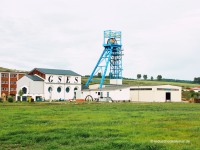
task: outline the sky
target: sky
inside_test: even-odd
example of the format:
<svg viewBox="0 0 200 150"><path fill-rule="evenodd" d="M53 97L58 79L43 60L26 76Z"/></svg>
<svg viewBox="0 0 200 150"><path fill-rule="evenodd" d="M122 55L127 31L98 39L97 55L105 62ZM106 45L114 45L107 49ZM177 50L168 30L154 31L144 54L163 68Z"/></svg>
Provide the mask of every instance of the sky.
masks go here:
<svg viewBox="0 0 200 150"><path fill-rule="evenodd" d="M187 80L192 80L196 77L200 77L200 71L198 62L200 55L200 0L103 0L5 0L0 0L0 66L13 69L24 70L30 71L34 68L48 68L72 70L82 75L90 75L104 49L103 45L103 31L108 30L116 30L122 32L122 43L124 51L123 62L123 76L130 78L137 78L137 74L146 74L149 79L152 75L155 79L159 74L164 78Z"/></svg>

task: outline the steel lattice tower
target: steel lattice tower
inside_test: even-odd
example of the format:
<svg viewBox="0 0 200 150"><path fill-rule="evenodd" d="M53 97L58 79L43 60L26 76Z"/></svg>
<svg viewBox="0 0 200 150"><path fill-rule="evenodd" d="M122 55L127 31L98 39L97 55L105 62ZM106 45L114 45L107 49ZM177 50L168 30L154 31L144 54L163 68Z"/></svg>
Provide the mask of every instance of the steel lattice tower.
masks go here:
<svg viewBox="0 0 200 150"><path fill-rule="evenodd" d="M121 31L108 30L104 31L104 44L103 42L104 49L98 61L89 78L86 84L87 87L91 81L94 81L93 78L95 76L99 73L101 73L101 78L99 88L102 88L103 83L106 76L106 73L108 69L108 65L110 68L110 73L109 71L110 80L113 80L117 85L118 80L122 82L122 54L123 56L122 52L121 35Z"/></svg>

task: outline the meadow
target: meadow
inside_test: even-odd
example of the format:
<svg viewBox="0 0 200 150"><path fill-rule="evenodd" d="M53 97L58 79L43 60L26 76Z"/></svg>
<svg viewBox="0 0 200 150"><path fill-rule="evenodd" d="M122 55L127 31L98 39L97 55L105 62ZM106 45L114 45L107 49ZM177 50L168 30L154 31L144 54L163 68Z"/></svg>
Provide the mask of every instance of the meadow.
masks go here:
<svg viewBox="0 0 200 150"><path fill-rule="evenodd" d="M58 103L45 103L47 102L35 103L20 102L8 103L0 103L0 150L14 149L18 150L19 149L42 149L46 150L53 149L65 149L74 150L78 149L87 150L85 149L94 150L116 149L129 150L133 149L140 150L174 150L172 149L181 150L200 149L200 105L193 103L70 103L66 102Z"/></svg>
<svg viewBox="0 0 200 150"><path fill-rule="evenodd" d="M179 86L183 88L190 88L200 86L199 84L190 83L174 82L161 81L153 80L154 81L148 80L141 80L143 79L139 80L123 79L123 85L139 86L146 85L146 86L151 85L168 85ZM82 84L85 84L87 82L88 78L86 77L82 77ZM109 80L110 81L108 78L105 78L105 84L109 84ZM100 78L94 78L94 80L100 80ZM96 84L92 82L91 82L91 84Z"/></svg>

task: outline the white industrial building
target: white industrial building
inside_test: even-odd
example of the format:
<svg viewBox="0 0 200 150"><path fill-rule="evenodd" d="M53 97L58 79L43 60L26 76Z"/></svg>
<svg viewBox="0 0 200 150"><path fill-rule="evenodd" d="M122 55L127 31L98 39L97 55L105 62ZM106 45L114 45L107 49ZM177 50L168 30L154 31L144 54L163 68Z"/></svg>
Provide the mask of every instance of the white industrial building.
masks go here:
<svg viewBox="0 0 200 150"><path fill-rule="evenodd" d="M27 75L23 77L19 80L17 82L17 92L19 92L19 90L22 90L24 94L23 95L23 100L27 101L27 97L31 97L34 101L39 100L66 100L76 98L80 98L81 96L81 75L78 74L70 70L47 69L45 68L35 68ZM18 100L20 99L18 93L17 94Z"/></svg>
<svg viewBox="0 0 200 150"><path fill-rule="evenodd" d="M181 94L182 88L177 86L165 85L145 86L135 86L115 85L107 85L102 88L103 89L97 89L98 85L93 85L88 89L83 89L82 92L82 98L95 100L104 101L108 98L110 98L107 100L118 101L122 101L141 102L181 102Z"/></svg>
<svg viewBox="0 0 200 150"><path fill-rule="evenodd" d="M168 102L166 101L173 102L181 102L181 98L182 88L177 86L167 85L157 85L153 86L131 86L130 89L130 99L131 101L140 102Z"/></svg>
<svg viewBox="0 0 200 150"><path fill-rule="evenodd" d="M31 98L35 101L40 100L61 100L78 99L82 99L102 101L120 101L143 102L181 102L181 96L182 88L177 86L168 85L142 86L118 85L104 85L100 89L98 84L91 85L87 88L82 89L81 84L81 75L78 74L70 70L46 69L44 68L35 68L27 75L26 75L17 81L17 99L19 100L21 99L18 94L19 90L22 90L24 94L23 95L22 100L26 101L28 97Z"/></svg>
<svg viewBox="0 0 200 150"><path fill-rule="evenodd" d="M107 101L130 101L130 87L125 85L105 85L100 89L95 87L98 87L98 85L93 85L88 89L82 89L82 98L86 99L87 100Z"/></svg>

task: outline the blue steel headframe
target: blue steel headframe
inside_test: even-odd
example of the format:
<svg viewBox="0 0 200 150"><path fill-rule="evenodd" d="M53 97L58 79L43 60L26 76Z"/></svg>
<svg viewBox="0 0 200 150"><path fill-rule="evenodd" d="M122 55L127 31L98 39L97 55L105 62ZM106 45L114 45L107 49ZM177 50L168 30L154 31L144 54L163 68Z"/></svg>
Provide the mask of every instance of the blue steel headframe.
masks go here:
<svg viewBox="0 0 200 150"><path fill-rule="evenodd" d="M106 73L110 62L110 74L109 72L110 79L122 79L122 54L123 56L122 52L121 35L121 31L107 30L105 31L104 32L104 40L103 47L104 45L104 50L101 55L98 61L89 78L87 82L86 81L86 86L89 86L89 84L92 80L93 77L98 74L99 71L101 71L101 75L102 75L100 82L99 88L103 88L102 87L105 79Z"/></svg>

